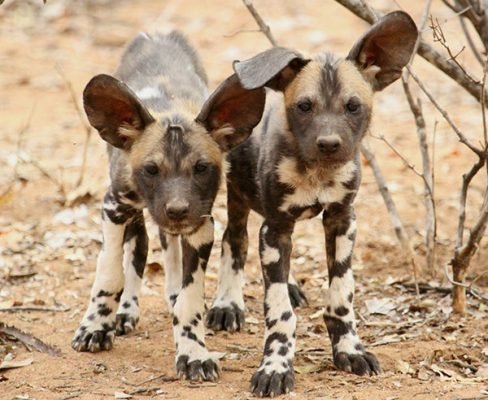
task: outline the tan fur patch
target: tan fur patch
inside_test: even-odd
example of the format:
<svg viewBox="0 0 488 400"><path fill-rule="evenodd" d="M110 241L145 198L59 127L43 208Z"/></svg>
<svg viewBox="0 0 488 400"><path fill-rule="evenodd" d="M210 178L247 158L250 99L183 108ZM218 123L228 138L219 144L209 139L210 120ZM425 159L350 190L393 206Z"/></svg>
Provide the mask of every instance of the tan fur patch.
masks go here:
<svg viewBox="0 0 488 400"><path fill-rule="evenodd" d="M319 83L321 79L322 67L317 61L312 61L307 64L297 76L290 84L285 91L285 104L287 108L295 103L300 98L310 98L314 103L323 102L322 96L319 92Z"/></svg>
<svg viewBox="0 0 488 400"><path fill-rule="evenodd" d="M192 127L192 133L186 136L186 142L192 149L189 155L183 160L184 168L191 168L202 156L208 162L216 166L220 169L222 168L222 162L223 156L219 146L212 138L208 132L201 125L194 123Z"/></svg>
<svg viewBox="0 0 488 400"><path fill-rule="evenodd" d="M357 96L360 100L367 108L371 108L372 104L373 91L371 85L366 81L365 77L357 68L353 63L347 60L339 60L335 66L338 79L341 85L341 91L336 98L332 99L342 105L353 96ZM323 95L320 91L320 83L322 79L323 67L318 61L310 61L291 83L285 91L285 103L287 107L291 106L301 98L308 98L320 106L327 99L323 99Z"/></svg>
<svg viewBox="0 0 488 400"><path fill-rule="evenodd" d="M158 121L150 125L141 133L139 138L136 139L129 153L130 163L133 169L136 169L149 160L156 162L159 165L164 165L164 154L163 141L162 139L165 133L165 128L161 126L160 122Z"/></svg>
<svg viewBox="0 0 488 400"><path fill-rule="evenodd" d="M131 149L129 157L132 168L136 169L149 160L154 162L159 165L161 169L170 169L170 161L165 156L164 141L164 135L166 135L166 127L161 125L159 121L150 125L144 132L135 142ZM218 145L201 125L194 122L190 128L190 132L185 133L185 142L191 149L188 155L182 160L182 168L190 171L193 166L198 160L202 159L212 164L221 170L222 166L222 153Z"/></svg>
<svg viewBox="0 0 488 400"><path fill-rule="evenodd" d="M372 87L365 79L365 78L351 61L345 60L341 60L337 66L337 72L342 88L341 96L345 99L355 96L359 97L360 101L370 109L372 105L373 93Z"/></svg>

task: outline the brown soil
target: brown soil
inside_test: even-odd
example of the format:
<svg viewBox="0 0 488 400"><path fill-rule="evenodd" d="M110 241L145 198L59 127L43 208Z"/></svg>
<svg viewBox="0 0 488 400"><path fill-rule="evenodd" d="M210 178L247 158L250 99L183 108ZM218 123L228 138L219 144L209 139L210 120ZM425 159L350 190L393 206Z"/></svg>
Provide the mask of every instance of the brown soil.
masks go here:
<svg viewBox="0 0 488 400"><path fill-rule="evenodd" d="M146 272L141 307L142 318L135 333L117 339L113 351L96 354L75 353L69 345L87 302L100 241L99 223L100 201L107 183L105 146L95 133L88 144L88 162L82 186L76 189L85 139L85 121L78 116L70 92L75 92L77 102L84 86L94 74L114 71L125 43L139 31L181 29L202 55L212 89L231 72L231 61L246 58L270 46L263 35L252 31L256 25L240 1L173 1L50 0L43 6L41 0L6 1L0 8L0 118L2 122L0 156L0 193L8 192L0 197L0 309L16 305L70 308L63 312L0 312L0 321L17 327L61 349L62 357L29 351L20 343L0 338L0 361L10 351L17 361L32 357L32 365L0 372L0 399L91 399L114 398L116 392L132 394L133 398L206 399L250 398L249 379L260 360L263 331L261 274L256 250L259 216L251 218L246 294L248 324L240 334L208 333L208 348L223 353L221 381L213 385L174 381L174 350L170 318L163 300L163 274L156 267ZM297 389L286 397L301 399L456 399L487 396L488 328L486 305L470 296L466 317L452 316L449 294L434 287L449 288L443 272L454 247L460 175L470 167L473 159L433 108L424 100L430 140L436 123L436 193L439 230L435 278L422 274L427 290L418 301L411 289L412 271L398 247L372 174L365 164L363 184L356 203L359 229L353 267L357 278L356 309L361 315L358 329L366 345L377 354L385 373L376 377L359 377L336 371L332 365L330 345L322 319L318 315L322 305L321 286L326 280L325 256L321 223L316 219L298 224L294 236L293 268L308 297L310 305L298 310ZM255 2L280 44L309 53L328 50L344 54L367 26L333 1L268 0ZM422 267L425 248L423 244L424 218L422 183L381 141L368 138L380 161ZM413 164L420 166L414 126L398 82L377 96L373 135L384 134ZM470 139L481 138L481 116L477 104L450 81L421 60L415 60L415 69ZM438 3L433 13L445 22L445 32L455 49L461 49L463 41L457 21ZM488 269L488 242L485 238L472 262L469 279ZM209 306L215 288L220 242L216 240L208 273L207 300ZM470 193L468 224L472 224L486 181L476 180ZM225 196L220 194L214 207L219 239L225 226ZM420 17L423 0L401 1L416 20ZM67 195L78 200L66 208L79 214L73 222L61 217ZM394 1L378 0L369 2L385 11L397 8ZM371 299L392 309L381 315L372 313ZM459 58L481 76L467 50ZM157 240L152 240L151 262L159 262ZM31 161L15 164L16 155ZM81 206L74 190L85 195ZM486 279L476 281L486 291Z"/></svg>

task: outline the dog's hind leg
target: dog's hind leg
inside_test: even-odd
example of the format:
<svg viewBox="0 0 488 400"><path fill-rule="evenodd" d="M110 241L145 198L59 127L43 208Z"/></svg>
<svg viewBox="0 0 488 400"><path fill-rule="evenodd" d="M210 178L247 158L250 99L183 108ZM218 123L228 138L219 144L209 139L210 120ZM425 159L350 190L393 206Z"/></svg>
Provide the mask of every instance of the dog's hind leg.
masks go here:
<svg viewBox="0 0 488 400"><path fill-rule="evenodd" d="M306 297L292 273L290 270L288 281L288 291L291 303L294 308L300 307L306 305L308 302Z"/></svg>
<svg viewBox="0 0 488 400"><path fill-rule="evenodd" d="M246 261L248 245L247 222L250 210L229 185L228 192L228 224L223 237L222 242L221 265L219 271L218 287L216 296L212 306L207 315L207 326L214 330L239 331L243 326L245 317L244 310L245 309L242 289L244 281L244 265Z"/></svg>
<svg viewBox="0 0 488 400"><path fill-rule="evenodd" d="M124 288L116 317L116 335L122 335L133 331L139 319L139 299L143 275L147 259L148 249L148 239L142 209L132 219L127 225L125 229L124 240L124 269L125 279Z"/></svg>

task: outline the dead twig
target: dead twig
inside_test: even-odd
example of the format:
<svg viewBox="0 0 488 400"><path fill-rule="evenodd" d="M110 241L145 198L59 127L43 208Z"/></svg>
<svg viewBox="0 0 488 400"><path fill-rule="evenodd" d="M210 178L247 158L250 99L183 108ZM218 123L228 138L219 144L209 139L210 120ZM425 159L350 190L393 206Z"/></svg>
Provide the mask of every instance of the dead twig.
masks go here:
<svg viewBox="0 0 488 400"><path fill-rule="evenodd" d="M223 35L224 37L229 38L234 37L242 33L258 33L262 31L259 29L242 29L244 30L239 30L233 33Z"/></svg>
<svg viewBox="0 0 488 400"><path fill-rule="evenodd" d="M0 334L8 335L22 342L29 350L33 348L40 352L46 353L53 356L57 356L61 355L61 351L57 348L53 346L49 345L45 343L41 340L29 333L24 332L14 326L10 326L0 322Z"/></svg>
<svg viewBox="0 0 488 400"><path fill-rule="evenodd" d="M386 206L391 223L394 229L395 234L409 262L412 266L413 275L416 288L417 299L419 298L418 281L418 272L414 254L410 244L410 241L404 227L394 202L388 189L385 179L374 154L363 142L360 148L363 155L366 159L373 173L378 186L378 188Z"/></svg>
<svg viewBox="0 0 488 400"><path fill-rule="evenodd" d="M426 258L427 271L433 276L435 276L435 253L437 230L437 219L434 195L434 171L433 164L430 160L426 135L426 124L422 109L421 102L418 97L415 103L408 81L408 71L406 68L402 76L402 84L406 98L414 118L417 129L417 134L422 161L422 176L424 184L424 193L426 214L425 229L425 242L427 255ZM408 66L411 67L415 56L417 52L420 41L429 16L432 0L427 0L418 24L418 37Z"/></svg>
<svg viewBox="0 0 488 400"><path fill-rule="evenodd" d="M488 53L488 15L486 1L484 4L479 0L454 0L454 3L451 3L446 0L442 1L455 13L459 13L463 8L466 11L462 13L463 18L468 19L479 36L484 47L485 53ZM478 52L474 45L472 49ZM468 39L469 42L469 35L465 35Z"/></svg>
<svg viewBox="0 0 488 400"><path fill-rule="evenodd" d="M488 302L488 297L481 294L475 289L473 287L474 283L482 277L488 273L488 270L479 275L469 284L467 284L461 281L458 281L454 278L449 275L448 266L446 263L444 271L446 279L455 287L453 288L459 288L463 290L467 290L469 294L478 299L484 302ZM465 306L463 306L462 314L464 312ZM453 272L454 275L454 269ZM453 308L454 310L454 305Z"/></svg>
<svg viewBox="0 0 488 400"><path fill-rule="evenodd" d="M85 139L83 147L82 160L79 176L75 186L80 186L83 181L86 168L87 159L89 142L92 134L92 130L90 125L86 121L83 113L78 103L76 93L72 84L68 79L65 74L62 68L57 64L56 69L58 73L64 82L67 89L70 95L72 104L73 104L79 117L81 125L85 128Z"/></svg>
<svg viewBox="0 0 488 400"><path fill-rule="evenodd" d="M481 102L482 124L483 122L483 135L484 141L485 151L488 150L488 127L486 115L486 110L487 106L486 103L486 99L483 98ZM488 69L488 55L486 60L485 63L483 77L482 85L481 90L482 92L486 90L487 83Z"/></svg>
<svg viewBox="0 0 488 400"><path fill-rule="evenodd" d="M145 384L158 380L160 380L163 382L174 382L179 380L178 378L174 377L170 377L165 374L162 374L157 376L150 378L138 383L133 383L129 381L125 378L122 378L122 382L130 386L136 387L140 387Z"/></svg>
<svg viewBox="0 0 488 400"><path fill-rule="evenodd" d="M424 93L428 98L429 100L434 106L441 114L446 121L451 127L454 131L458 137L460 142L467 146L467 147L479 156L484 154L484 151L471 144L467 138L457 126L453 121L445 109L442 108L430 92L426 88L425 86L415 73L409 68L407 67L410 75L415 81L419 87Z"/></svg>
<svg viewBox="0 0 488 400"><path fill-rule="evenodd" d="M13 168L13 174L12 178L10 182L5 189L0 194L0 199L5 197L11 191L14 184L19 178L18 171L19 160L21 160L21 156L23 141L24 137L26 133L30 128L33 115L34 114L35 106L33 106L29 115L26 121L20 130L19 129L18 135L15 160Z"/></svg>
<svg viewBox="0 0 488 400"><path fill-rule="evenodd" d="M463 174L462 179L462 185L460 194L460 198L458 222L457 233L456 248L460 248L463 244L464 238L464 233L466 213L466 205L467 197L469 186L472 180L476 175L483 167L485 163L485 159L481 157L478 160L467 173Z"/></svg>
<svg viewBox="0 0 488 400"><path fill-rule="evenodd" d="M462 29L467 41L470 48L477 61L482 65L483 65L483 61L482 57L475 44L474 43L473 39L470 34L467 27L465 22L465 18L461 15L459 18L461 26Z"/></svg>
<svg viewBox="0 0 488 400"><path fill-rule="evenodd" d="M162 389L159 387L152 387L146 388L140 387L142 388L138 388L128 393L130 395L140 394L145 393L150 393L155 392ZM167 392L162 392L159 394L167 394Z"/></svg>
<svg viewBox="0 0 488 400"><path fill-rule="evenodd" d="M273 36L269 27L264 21L260 15L255 8L252 1L250 0L243 0L244 5L245 5L255 20L259 27L261 32L265 35L273 47L277 47L277 43Z"/></svg>
<svg viewBox="0 0 488 400"><path fill-rule="evenodd" d="M70 307L54 307L34 306L15 306L11 307L6 307L0 308L0 312L16 312L20 311L37 312L66 312L70 310Z"/></svg>
<svg viewBox="0 0 488 400"><path fill-rule="evenodd" d="M374 154L363 142L361 145L361 152L367 161L370 168L371 168L378 186L380 193L384 201L396 236L402 247L408 247L408 236L399 215L395 204L391 196L384 177Z"/></svg>
<svg viewBox="0 0 488 400"><path fill-rule="evenodd" d="M411 170L416 175L421 178L424 184L426 202L427 216L426 220L428 224L426 234L428 248L427 250L430 255L431 259L428 258L428 266L431 273L434 273L434 250L436 234L436 223L437 219L436 212L436 207L434 197L430 171L430 163L428 160L424 161L424 168L422 173L416 170L415 166L410 163L383 135L378 137L372 136L382 141L401 159L405 166ZM422 157L428 158L427 147L427 143L420 144L424 146L422 153ZM425 129L425 123L423 120L423 115L419 114L423 125L420 129ZM422 134L418 134L421 136L420 141L425 141L425 130ZM421 114L421 109L417 109L414 113L419 111Z"/></svg>
<svg viewBox="0 0 488 400"><path fill-rule="evenodd" d="M464 51L464 46L457 54L453 54L453 53L448 43L441 26L437 18L430 16L430 27L432 31L433 37L434 42L438 43L446 50L450 57L448 61L453 61L466 77L471 81L477 85L481 85L481 81L473 78L463 65L460 64L457 58Z"/></svg>
<svg viewBox="0 0 488 400"><path fill-rule="evenodd" d="M240 373L244 372L244 370L240 368L227 367L223 367L221 368L223 372L235 372Z"/></svg>
<svg viewBox="0 0 488 400"><path fill-rule="evenodd" d="M420 99L415 102L407 79L403 74L402 79L403 89L412 113L414 117L417 129L417 133L422 161L422 170L421 177L424 183L424 191L426 215L425 227L426 231L425 235L427 255L427 269L433 277L435 274L435 247L437 232L437 219L434 195L434 182L433 178L434 174L429 154L426 133L426 125L424 116L422 110Z"/></svg>
<svg viewBox="0 0 488 400"><path fill-rule="evenodd" d="M480 102L483 96L487 102L488 98L488 91L484 90L484 97L480 90L480 85L476 84L466 77L461 69L454 63L447 61L444 56L423 40L420 40L418 47L418 54L434 66L456 82ZM375 22L378 17L382 17L384 14L370 7L364 7L364 4L362 0L335 0L340 4L365 21L371 24Z"/></svg>
<svg viewBox="0 0 488 400"><path fill-rule="evenodd" d="M423 294L430 291L437 292L443 294L450 294L452 291L452 289L448 287L440 287L432 286L426 283L421 283L417 286L419 286L420 293ZM404 288L408 291L415 291L415 285L410 283L403 283L399 282L392 285L395 287L400 287Z"/></svg>
<svg viewBox="0 0 488 400"><path fill-rule="evenodd" d="M83 392L79 391L81 392L72 393L66 396L61 398L60 400L69 400L71 399L80 397L83 393Z"/></svg>

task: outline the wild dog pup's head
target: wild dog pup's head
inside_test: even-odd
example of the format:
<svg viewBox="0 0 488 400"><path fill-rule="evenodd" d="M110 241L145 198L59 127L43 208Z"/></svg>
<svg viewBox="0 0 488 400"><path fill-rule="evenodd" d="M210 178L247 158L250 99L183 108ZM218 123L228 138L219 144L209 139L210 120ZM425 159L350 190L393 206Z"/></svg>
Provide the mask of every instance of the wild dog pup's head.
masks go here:
<svg viewBox="0 0 488 400"><path fill-rule="evenodd" d="M265 86L283 92L288 125L303 161L310 167L320 165L340 165L349 161L355 156L360 141L367 129L371 118L373 92L381 90L399 78L403 67L407 64L412 54L417 37L417 28L409 15L403 12L393 12L382 18L367 31L355 44L345 59L339 59L330 54L322 54L312 59L305 59L295 51L283 48L272 48L248 60L234 63L234 68L244 87L251 89Z"/></svg>
<svg viewBox="0 0 488 400"><path fill-rule="evenodd" d="M222 172L223 154L246 139L260 120L264 109L265 93L263 88L244 90L235 74L221 84L200 109L183 101L164 114L152 115L135 94L126 84L109 75L97 75L89 82L83 93L84 107L90 123L105 141L126 153L129 161L128 178L133 182L154 220L166 232L175 234L189 232L197 228L209 214L218 189Z"/></svg>

